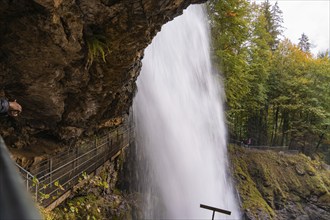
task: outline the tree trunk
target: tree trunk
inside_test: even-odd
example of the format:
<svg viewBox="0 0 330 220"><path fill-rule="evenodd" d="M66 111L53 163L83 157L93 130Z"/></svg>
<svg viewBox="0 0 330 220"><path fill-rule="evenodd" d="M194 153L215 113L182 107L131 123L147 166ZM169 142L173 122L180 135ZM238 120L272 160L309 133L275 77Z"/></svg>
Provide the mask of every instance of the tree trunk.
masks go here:
<svg viewBox="0 0 330 220"><path fill-rule="evenodd" d="M277 137L278 123L279 107L276 107L275 113L274 128L274 136L272 141L272 145L276 145L277 143Z"/></svg>
<svg viewBox="0 0 330 220"><path fill-rule="evenodd" d="M281 145L284 146L284 144L287 142L286 138L287 140L287 135L289 120L288 116L289 116L287 112L285 110L283 113L283 121L282 132Z"/></svg>
<svg viewBox="0 0 330 220"><path fill-rule="evenodd" d="M325 133L321 133L323 134L319 135L319 139L317 144L315 148L315 151L313 152L317 152L319 148L319 147L321 144L323 140Z"/></svg>

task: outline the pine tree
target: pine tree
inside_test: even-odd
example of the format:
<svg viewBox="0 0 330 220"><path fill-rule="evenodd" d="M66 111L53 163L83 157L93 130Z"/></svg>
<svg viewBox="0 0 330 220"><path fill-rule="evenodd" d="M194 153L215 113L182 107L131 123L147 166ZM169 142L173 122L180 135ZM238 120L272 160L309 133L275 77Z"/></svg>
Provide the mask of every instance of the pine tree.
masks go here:
<svg viewBox="0 0 330 220"><path fill-rule="evenodd" d="M253 144L289 145L290 147L299 149L306 153L322 149L330 143L330 89L329 85L330 77L329 73L330 65L329 52L320 53L317 59L309 53L311 45L307 36L303 33L298 46L286 39L281 42L279 38L282 32L282 19L281 12L277 4L271 6L268 0L262 4L250 3L246 0L213 0L209 4L214 52L218 66L223 73L227 100L227 112L231 138L242 140L244 138L253 138Z"/></svg>
<svg viewBox="0 0 330 220"><path fill-rule="evenodd" d="M301 50L306 53L309 53L310 51L311 43L310 45L309 39L307 35L303 33L301 36L301 38L299 38L299 42L298 45Z"/></svg>
<svg viewBox="0 0 330 220"><path fill-rule="evenodd" d="M271 49L274 50L277 48L279 42L279 38L281 35L283 31L282 23L283 23L282 11L280 9L277 3L277 2L272 6L269 1L270 0L266 0L261 6L262 8L262 12L266 20L266 27L265 25L266 30L271 36L271 37L268 43Z"/></svg>

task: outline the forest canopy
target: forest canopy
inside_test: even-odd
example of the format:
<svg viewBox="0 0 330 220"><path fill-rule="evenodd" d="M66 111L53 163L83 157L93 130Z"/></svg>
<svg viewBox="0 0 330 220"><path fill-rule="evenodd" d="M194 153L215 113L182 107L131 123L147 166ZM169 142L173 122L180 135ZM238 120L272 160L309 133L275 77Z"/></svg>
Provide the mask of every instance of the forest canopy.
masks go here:
<svg viewBox="0 0 330 220"><path fill-rule="evenodd" d="M230 139L234 141L239 141L251 138L253 145L287 146L291 149L297 149L307 154L323 152L327 157L330 162L330 65L329 51L324 51L315 56L310 52L310 43L307 35L302 33L299 43L296 45L282 35L283 31L283 22L282 13L277 3L272 4L268 1L259 4L245 0L211 0L208 4L210 19L215 62L223 76L226 95L226 112L228 123Z"/></svg>

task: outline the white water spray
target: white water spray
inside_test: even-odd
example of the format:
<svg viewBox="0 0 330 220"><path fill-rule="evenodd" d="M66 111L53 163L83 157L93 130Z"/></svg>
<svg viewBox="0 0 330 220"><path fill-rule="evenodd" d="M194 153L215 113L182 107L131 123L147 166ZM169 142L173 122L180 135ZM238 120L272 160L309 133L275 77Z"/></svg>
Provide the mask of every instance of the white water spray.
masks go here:
<svg viewBox="0 0 330 220"><path fill-rule="evenodd" d="M200 203L232 211L232 215L228 217L222 214L216 214L215 219L239 219L239 211L227 172L226 133L220 85L211 64L209 43L209 32L206 15L202 6L190 6L183 15L163 26L162 30L154 39L151 45L146 50L142 70L137 82L138 92L134 100L133 108L137 129L137 139L138 149L143 151L149 166L149 177L144 186L148 193L148 202L144 217L151 219L159 218L174 219L210 219L212 215L211 211L199 208Z"/></svg>

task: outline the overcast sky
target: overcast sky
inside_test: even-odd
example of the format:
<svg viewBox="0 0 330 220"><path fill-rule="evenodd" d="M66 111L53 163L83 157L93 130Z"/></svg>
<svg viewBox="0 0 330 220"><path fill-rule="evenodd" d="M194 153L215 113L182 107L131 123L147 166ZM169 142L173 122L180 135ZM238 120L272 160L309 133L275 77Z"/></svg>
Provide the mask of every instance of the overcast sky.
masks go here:
<svg viewBox="0 0 330 220"><path fill-rule="evenodd" d="M284 24L282 25L285 27L284 34L287 37L294 43L298 43L302 33L304 33L309 37L310 41L315 47L310 50L316 55L320 51L324 51L330 48L330 0L277 0L279 6L283 13ZM276 1L274 0L270 0L273 5ZM264 0L257 0L258 3Z"/></svg>

